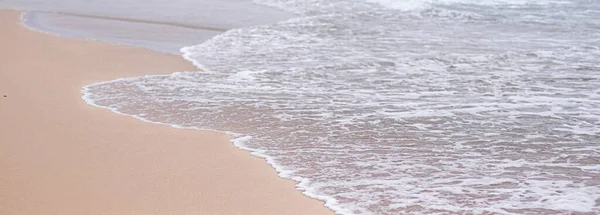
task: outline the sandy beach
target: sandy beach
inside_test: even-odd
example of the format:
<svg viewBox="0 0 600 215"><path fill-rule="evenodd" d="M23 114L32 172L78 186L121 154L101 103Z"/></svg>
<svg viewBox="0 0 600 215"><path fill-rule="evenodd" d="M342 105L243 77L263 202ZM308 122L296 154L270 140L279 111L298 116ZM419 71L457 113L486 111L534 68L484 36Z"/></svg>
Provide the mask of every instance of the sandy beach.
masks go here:
<svg viewBox="0 0 600 215"><path fill-rule="evenodd" d="M304 196L295 189L293 181L281 179L264 160L250 156L248 152L236 149L228 140L228 136L220 133L178 129L147 123L86 104L81 98L81 87L92 83L126 77L196 70L191 64L180 57L137 48L105 43L57 37L28 30L19 24L20 12L0 9L0 115L0 214L79 214L275 214L332 214L321 202Z"/></svg>

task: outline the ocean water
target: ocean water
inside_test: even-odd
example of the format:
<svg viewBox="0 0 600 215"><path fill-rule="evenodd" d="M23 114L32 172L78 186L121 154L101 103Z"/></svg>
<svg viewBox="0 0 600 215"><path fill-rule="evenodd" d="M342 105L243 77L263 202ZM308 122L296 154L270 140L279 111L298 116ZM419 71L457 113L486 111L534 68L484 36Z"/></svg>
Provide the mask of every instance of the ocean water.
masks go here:
<svg viewBox="0 0 600 215"><path fill-rule="evenodd" d="M148 1L136 0L0 0L0 8L10 8L27 11L23 16L23 24L31 29L66 37L82 38L136 46L152 50L174 54L180 54L180 47L198 44L207 40L230 29L272 23L294 17L294 14L263 5L255 4L250 0L156 0Z"/></svg>
<svg viewBox="0 0 600 215"><path fill-rule="evenodd" d="M183 56L198 66L200 71L180 71L172 74L127 78L90 85L83 89L83 97L91 104L148 121L182 127L225 131L235 135L234 144L264 158L284 177L299 181L297 187L308 196L326 201L326 206L342 214L600 214L600 2L592 0L255 0L254 4L272 7L296 14L294 18L282 22L258 24L250 27L234 27L200 44L182 48Z"/></svg>

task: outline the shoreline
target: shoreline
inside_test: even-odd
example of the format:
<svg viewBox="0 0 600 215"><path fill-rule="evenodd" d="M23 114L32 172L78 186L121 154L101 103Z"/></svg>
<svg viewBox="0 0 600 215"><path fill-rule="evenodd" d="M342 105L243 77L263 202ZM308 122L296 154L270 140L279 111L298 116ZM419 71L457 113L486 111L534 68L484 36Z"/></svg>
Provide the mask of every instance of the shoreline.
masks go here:
<svg viewBox="0 0 600 215"><path fill-rule="evenodd" d="M6 49L0 52L0 95L0 113L0 170L7 175L0 180L0 214L316 214L333 214L321 201L302 195L294 186L294 181L278 177L276 171L262 159L252 156L246 151L238 149L229 142L230 136L217 132L179 129L144 122L89 105L81 97L81 88L90 84L119 78L197 70L191 63L180 57L139 48L97 41L57 37L53 35L30 30L20 23L21 12L0 8L0 30L5 37L0 38L1 43L8 44Z"/></svg>

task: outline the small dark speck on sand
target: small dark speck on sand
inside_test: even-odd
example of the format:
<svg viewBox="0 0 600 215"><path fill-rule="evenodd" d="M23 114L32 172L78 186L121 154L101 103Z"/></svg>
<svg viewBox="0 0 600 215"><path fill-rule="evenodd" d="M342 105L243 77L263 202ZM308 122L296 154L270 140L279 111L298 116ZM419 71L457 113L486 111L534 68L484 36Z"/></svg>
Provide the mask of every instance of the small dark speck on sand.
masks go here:
<svg viewBox="0 0 600 215"><path fill-rule="evenodd" d="M6 98L7 96L8 95L4 95L2 96Z"/></svg>

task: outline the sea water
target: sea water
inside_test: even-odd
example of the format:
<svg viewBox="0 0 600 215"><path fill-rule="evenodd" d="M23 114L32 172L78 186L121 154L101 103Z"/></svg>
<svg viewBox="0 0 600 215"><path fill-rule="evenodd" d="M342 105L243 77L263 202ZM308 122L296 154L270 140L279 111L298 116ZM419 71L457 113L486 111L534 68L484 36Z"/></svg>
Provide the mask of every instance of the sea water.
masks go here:
<svg viewBox="0 0 600 215"><path fill-rule="evenodd" d="M185 58L197 65L200 71L182 71L171 74L128 78L90 85L83 90L84 97L89 103L148 121L183 127L225 131L236 135L235 145L265 159L284 177L294 179L306 195L326 201L326 206L341 214L565 214L600 214L600 2L589 0L255 0L256 4L269 6L297 14L296 18L276 23L231 29L203 43L181 49Z"/></svg>
<svg viewBox="0 0 600 215"><path fill-rule="evenodd" d="M62 36L104 41L141 47L156 51L180 55L180 47L198 44L214 36L235 28L272 23L294 17L292 13L263 5L255 4L250 0L154 0L150 1L140 0L0 0L0 7L28 11L22 15L23 24L31 29Z"/></svg>

